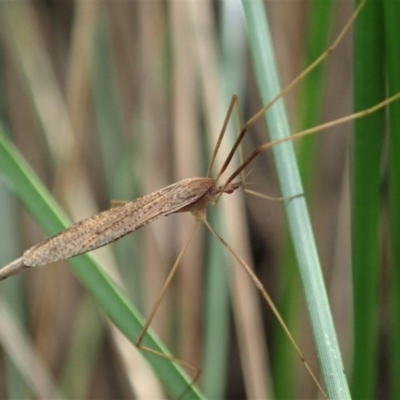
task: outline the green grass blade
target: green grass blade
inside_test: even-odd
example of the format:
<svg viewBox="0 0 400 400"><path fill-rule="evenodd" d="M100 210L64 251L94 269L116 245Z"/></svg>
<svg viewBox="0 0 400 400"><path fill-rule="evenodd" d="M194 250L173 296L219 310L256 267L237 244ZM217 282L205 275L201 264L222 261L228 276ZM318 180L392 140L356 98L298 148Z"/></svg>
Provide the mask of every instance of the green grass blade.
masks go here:
<svg viewBox="0 0 400 400"><path fill-rule="evenodd" d="M352 208L352 248L353 270L354 330L353 366L351 387L353 396L357 399L372 398L376 397L377 371L378 311L379 293L379 280L381 241L381 196L382 184L381 180L382 150L384 131L384 111L382 110L356 121L353 153ZM355 112L361 110L380 102L385 96L385 87L383 71L383 40L382 1L368 1L355 24L354 95Z"/></svg>
<svg viewBox="0 0 400 400"><path fill-rule="evenodd" d="M393 278L391 281L391 290L392 308L389 314L391 322L390 330L390 351L391 357L390 392L388 397L395 398L400 391L400 383L398 378L400 374L400 288L400 246L397 245L400 241L400 160L399 155L400 153L400 103L397 102L389 106L389 202L391 247L391 269ZM387 66L388 76L388 90L390 95L400 91L400 53L398 50L398 39L400 36L400 27L399 23L400 13L400 2L390 0L384 2L386 47L386 54L385 58Z"/></svg>
<svg viewBox="0 0 400 400"><path fill-rule="evenodd" d="M286 203L286 211L303 284L316 345L320 360L321 368L327 393L330 399L341 399L350 398L349 392L334 328L325 288L305 202L304 198L297 198ZM262 100L265 104L280 91L271 43L267 28L262 1L243 1L249 33L249 38L255 71ZM274 148L273 153L283 196L289 197L303 192L294 156L292 143L285 143ZM288 124L282 101L280 101L268 112L267 119L271 140L273 140L290 135Z"/></svg>
<svg viewBox="0 0 400 400"><path fill-rule="evenodd" d="M290 238L287 234L282 251L282 268L280 272L279 304L283 316L289 327L295 331L299 321L298 317L301 305L299 301L298 278L296 271L296 259ZM309 7L307 19L307 33L305 49L305 55L303 63L304 68L309 65L326 50L331 26L332 12L332 1L314 2L309 2ZM311 72L300 84L298 100L299 108L299 118L298 131L318 125L321 121L323 87L325 67L324 63ZM282 335L276 335L273 348L274 356L274 369L276 393L278 398L293 398L293 386L287 384L288 380L294 380L295 373L294 356L291 346ZM318 140L318 136L309 136L297 144L298 163L305 191L309 195L315 173L316 149Z"/></svg>

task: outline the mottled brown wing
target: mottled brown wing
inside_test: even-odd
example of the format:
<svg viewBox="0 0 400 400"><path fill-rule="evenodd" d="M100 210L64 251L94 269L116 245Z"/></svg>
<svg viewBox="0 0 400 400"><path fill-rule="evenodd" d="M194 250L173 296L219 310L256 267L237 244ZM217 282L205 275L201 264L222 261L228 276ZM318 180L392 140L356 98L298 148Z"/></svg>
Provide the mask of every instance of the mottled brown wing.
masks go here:
<svg viewBox="0 0 400 400"><path fill-rule="evenodd" d="M29 249L23 255L23 261L25 265L32 266L44 265L91 251L110 243L140 228L150 222L162 216L166 216L188 206L201 198L212 182L212 180L201 178L194 178L181 181L151 194L108 210L73 225L69 228Z"/></svg>

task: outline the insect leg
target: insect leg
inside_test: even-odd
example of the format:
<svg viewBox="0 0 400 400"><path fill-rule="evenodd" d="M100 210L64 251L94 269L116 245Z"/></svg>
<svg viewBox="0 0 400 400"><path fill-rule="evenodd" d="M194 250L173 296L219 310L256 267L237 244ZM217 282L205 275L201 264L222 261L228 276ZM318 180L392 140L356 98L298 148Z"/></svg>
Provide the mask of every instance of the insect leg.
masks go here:
<svg viewBox="0 0 400 400"><path fill-rule="evenodd" d="M218 139L213 152L207 172L206 177L210 177L212 167L215 161L216 156L220 147L221 143L231 116L234 106L238 104L238 96L235 94L233 94L231 100L222 128L218 137ZM220 172L218 176L219 177L222 172Z"/></svg>
<svg viewBox="0 0 400 400"><path fill-rule="evenodd" d="M183 256L197 228L199 224L197 220L191 231L189 236L179 254L171 270L168 275L163 287L151 311L135 344L140 349L177 363L195 372L195 376L192 382L196 381L200 374L200 368L193 366L186 362L171 356L165 354L150 348L142 345L142 342L149 327L164 297L177 270Z"/></svg>
<svg viewBox="0 0 400 400"><path fill-rule="evenodd" d="M214 229L210 224L205 217L202 219L204 223L216 238L220 241L239 263L244 269L267 303L281 326L285 332L289 340L292 344L296 351L301 361L307 370L313 380L322 394L327 400L327 395L308 364L300 349L282 318L280 314L272 300L261 282L252 270L240 256L235 251Z"/></svg>

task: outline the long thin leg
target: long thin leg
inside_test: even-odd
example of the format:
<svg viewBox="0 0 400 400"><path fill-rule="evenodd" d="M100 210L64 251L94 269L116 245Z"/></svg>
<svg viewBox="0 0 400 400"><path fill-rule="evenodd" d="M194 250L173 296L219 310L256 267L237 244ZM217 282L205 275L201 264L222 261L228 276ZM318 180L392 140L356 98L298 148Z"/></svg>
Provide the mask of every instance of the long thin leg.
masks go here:
<svg viewBox="0 0 400 400"><path fill-rule="evenodd" d="M246 263L233 249L214 229L210 224L204 215L200 215L202 220L207 227L216 237L227 249L234 257L244 269L259 291L271 309L281 326L285 332L288 338L294 347L300 358L300 359L326 400L327 399L327 395L311 369L308 364L299 347L294 339L276 307L263 285L252 270Z"/></svg>
<svg viewBox="0 0 400 400"><path fill-rule="evenodd" d="M252 190L247 188L245 171L243 169L241 172L241 180L243 184L243 190L245 193L271 201L282 202L289 199L282 197L278 197L266 195ZM237 97L237 101L235 103L236 125L238 131L237 133L238 137L240 134L240 130L242 126L241 122L240 109L239 99ZM243 147L241 144L238 149L239 155L240 165L244 164ZM217 202L218 200L220 198L217 198Z"/></svg>
<svg viewBox="0 0 400 400"><path fill-rule="evenodd" d="M153 307L135 344L140 349L177 363L186 367L191 370L195 372L195 376L192 382L195 382L200 374L200 368L195 367L186 362L165 354L145 346L141 344L148 329L164 297L177 270L183 256L197 228L199 224L199 220L197 220L192 229L189 236L179 254L166 280L158 298Z"/></svg>
<svg viewBox="0 0 400 400"><path fill-rule="evenodd" d="M354 22L365 3L366 0L363 0L358 6L353 14L345 26L330 47L325 51L306 69L290 83L277 95L248 121L244 124L236 141L223 166L218 174L217 179L221 176L226 169L243 138L249 128L263 116L265 112L291 89L295 86L307 75L334 51L342 39Z"/></svg>
<svg viewBox="0 0 400 400"><path fill-rule="evenodd" d="M263 194L246 188L243 189L245 193L264 199L271 201L280 202L291 199L293 197L288 198L282 197L276 197Z"/></svg>
<svg viewBox="0 0 400 400"><path fill-rule="evenodd" d="M212 167L215 161L216 156L220 147L221 143L231 116L233 108L235 104L238 104L238 96L235 94L233 94L231 100L223 125L213 152L207 172L206 177L210 177Z"/></svg>
<svg viewBox="0 0 400 400"><path fill-rule="evenodd" d="M216 156L218 150L224 134L226 130L227 124L234 108L236 119L236 126L238 130L238 136L239 136L242 123L241 125L240 108L239 99L237 95L233 95L231 101L224 123L223 127L217 141L211 161L208 172L209 173ZM246 177L243 169L241 172L241 180L243 183L243 189L245 193L258 197L271 201L281 202L289 199L288 198L282 197L269 196L252 190L247 188L246 183ZM244 162L242 146L238 146L240 164L241 166ZM218 196L214 203L215 204L219 201L220 196ZM221 171L217 175L217 180L221 173Z"/></svg>
<svg viewBox="0 0 400 400"><path fill-rule="evenodd" d="M382 108L400 98L400 92L386 99L380 103L368 109L337 119L297 133L287 137L274 141L266 143L258 147L236 171L228 178L223 187L224 188L238 176L250 163L258 154L275 146L285 142L294 140L331 128L335 126L361 118L362 118ZM221 193L224 192L222 188Z"/></svg>

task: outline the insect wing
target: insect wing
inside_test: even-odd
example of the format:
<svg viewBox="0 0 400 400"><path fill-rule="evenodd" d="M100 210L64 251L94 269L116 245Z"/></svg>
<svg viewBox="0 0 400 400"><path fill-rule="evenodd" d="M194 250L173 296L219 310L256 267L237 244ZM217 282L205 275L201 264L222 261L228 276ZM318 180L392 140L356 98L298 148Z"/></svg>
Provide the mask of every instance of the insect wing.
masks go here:
<svg viewBox="0 0 400 400"><path fill-rule="evenodd" d="M193 202L193 197L186 200L182 195L182 184L179 182L158 191L138 199L113 208L75 224L69 228L29 249L23 254L23 261L25 265L32 266L44 265L91 251L110 243L138 229L161 216L165 216L175 212Z"/></svg>

